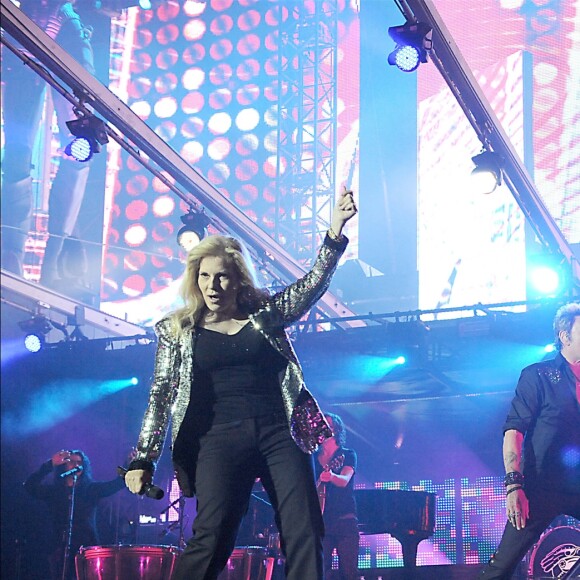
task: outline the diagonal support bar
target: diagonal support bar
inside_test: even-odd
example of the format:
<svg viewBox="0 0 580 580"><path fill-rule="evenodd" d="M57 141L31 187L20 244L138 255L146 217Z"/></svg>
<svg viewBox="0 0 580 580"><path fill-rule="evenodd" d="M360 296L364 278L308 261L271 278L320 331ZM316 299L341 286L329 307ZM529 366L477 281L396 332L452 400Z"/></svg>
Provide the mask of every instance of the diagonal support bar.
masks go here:
<svg viewBox="0 0 580 580"><path fill-rule="evenodd" d="M430 53L431 59L443 77L482 143L503 157L505 161L503 172L506 183L541 243L553 253L562 257L570 265L575 289L580 288L580 264L558 226L546 207L533 181L491 106L435 7L432 0L401 0L400 7L407 20L426 23L433 28L433 47Z"/></svg>

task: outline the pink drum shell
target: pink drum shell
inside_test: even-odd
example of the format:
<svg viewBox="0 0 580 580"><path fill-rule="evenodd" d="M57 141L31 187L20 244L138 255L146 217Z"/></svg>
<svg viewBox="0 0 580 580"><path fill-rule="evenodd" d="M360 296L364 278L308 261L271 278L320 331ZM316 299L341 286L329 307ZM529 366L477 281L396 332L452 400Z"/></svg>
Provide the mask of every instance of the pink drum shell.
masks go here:
<svg viewBox="0 0 580 580"><path fill-rule="evenodd" d="M114 545L112 546L101 546L81 547L75 558L75 566L78 580L170 580L173 573L176 561L180 553L179 549L173 546L127 545Z"/></svg>

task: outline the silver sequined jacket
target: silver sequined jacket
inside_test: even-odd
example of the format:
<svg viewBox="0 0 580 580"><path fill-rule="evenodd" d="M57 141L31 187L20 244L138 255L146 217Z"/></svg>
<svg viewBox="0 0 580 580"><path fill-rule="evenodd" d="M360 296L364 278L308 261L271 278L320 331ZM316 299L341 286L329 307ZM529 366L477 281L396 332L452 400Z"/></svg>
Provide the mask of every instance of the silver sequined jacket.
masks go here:
<svg viewBox="0 0 580 580"><path fill-rule="evenodd" d="M280 373L280 386L286 415L292 437L302 451L309 454L317 449L318 445L332 434L315 400L305 386L301 366L284 328L297 321L309 310L328 288L330 281L348 241L335 242L327 236L312 268L306 275L273 296L260 309L249 316L251 323L288 362L284 371ZM187 333L177 340L172 332L169 318L164 318L155 325L158 340L153 378L148 404L138 441L136 457L129 469L146 469L152 472L162 451L170 420L172 421L172 447L177 437L189 404L191 387L195 380L192 371L196 338L195 332ZM191 453L177 457L174 449L173 462L179 484L184 495L189 497L193 495L192 481L195 470Z"/></svg>

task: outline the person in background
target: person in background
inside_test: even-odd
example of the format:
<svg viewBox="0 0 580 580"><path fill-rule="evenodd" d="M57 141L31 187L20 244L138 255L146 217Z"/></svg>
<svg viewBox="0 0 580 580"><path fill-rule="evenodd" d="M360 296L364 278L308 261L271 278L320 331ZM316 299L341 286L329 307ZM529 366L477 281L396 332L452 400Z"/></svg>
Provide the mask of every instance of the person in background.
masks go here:
<svg viewBox="0 0 580 580"><path fill-rule="evenodd" d="M351 192L345 190L337 199L329 229L312 268L303 277L272 296L256 287L240 241L230 237L208 236L188 253L182 289L185 306L156 324L158 343L153 381L134 460L124 478L132 493L143 493L144 484L150 482L172 419L172 460L183 495L197 498L197 513L193 526L193 534L179 560L173 580L215 580L231 556L242 518L246 512L254 482L259 476L274 509L288 580L323 580L322 543L324 528L316 491L312 452L332 433L316 402L305 386L301 368L285 329L305 315L326 290L349 240L341 233L346 222L358 213Z"/></svg>
<svg viewBox="0 0 580 580"><path fill-rule="evenodd" d="M2 102L5 138L2 167L1 218L2 222L1 251L2 268L22 277L26 239L30 230L33 205L33 186L32 175L33 151L39 130L47 83L33 70L7 48L2 46L2 77L3 87ZM65 240L73 234L85 192L91 162L81 163L62 153L51 188L48 209L48 239L41 271L41 283L52 288L59 278L59 261ZM74 6L78 4L95 4L90 0L65 1L59 0L21 0L19 8L90 73L95 72L91 38L92 30L82 22ZM51 91L52 100L56 114L62 150L72 136L65 122L76 118L71 104L55 91Z"/></svg>
<svg viewBox="0 0 580 580"><path fill-rule="evenodd" d="M359 536L354 491L354 478L357 466L357 455L354 450L346 448L346 428L340 416L326 412L325 417L333 433L333 437L326 439L318 449L316 463L317 486L325 525L325 535L323 544L325 579L338 578L342 580L355 580L359 579L358 568ZM332 570L333 552L335 548L338 556L338 570Z"/></svg>
<svg viewBox="0 0 580 580"><path fill-rule="evenodd" d="M546 528L556 517L564 514L580 519L580 302L572 302L561 307L555 315L553 326L558 353L555 358L534 364L522 370L504 427L503 454L506 474L505 478L507 523L498 548L481 573L481 579L510 579L520 561Z"/></svg>
<svg viewBox="0 0 580 580"><path fill-rule="evenodd" d="M50 575L46 576L52 580L62 580L63 574L64 553L68 552L66 579L76 579L74 557L82 546L94 546L100 544L96 518L99 500L112 495L124 488L123 478L117 476L109 481L93 481L90 459L82 450L59 450L26 479L23 487L31 496L46 503L53 528L53 534L47 534L50 553L49 559ZM73 512L72 529L70 525L71 507ZM51 482L44 480L51 474ZM70 544L67 551L70 536ZM133 457L131 453L129 460Z"/></svg>

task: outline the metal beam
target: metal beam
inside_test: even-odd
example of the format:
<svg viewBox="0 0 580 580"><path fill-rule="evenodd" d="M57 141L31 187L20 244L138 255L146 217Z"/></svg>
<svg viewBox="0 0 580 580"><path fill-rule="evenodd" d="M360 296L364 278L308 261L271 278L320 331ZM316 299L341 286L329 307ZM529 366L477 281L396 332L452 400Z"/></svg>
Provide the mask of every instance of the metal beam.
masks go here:
<svg viewBox="0 0 580 580"><path fill-rule="evenodd" d="M265 269L269 271L275 269L287 283L302 276L305 272L283 248L255 224L251 219L194 169L124 103L106 87L90 74L39 27L9 0L0 0L2 14L1 27L25 48L62 81L71 87L76 98L93 109L114 126L142 152L156 163L184 188L183 198L195 207L198 199L229 228L262 257ZM328 292L319 300L317 307L328 316L350 316L354 313L336 297Z"/></svg>
<svg viewBox="0 0 580 580"><path fill-rule="evenodd" d="M580 264L558 226L546 207L533 181L472 72L431 0L399 0L398 4L408 21L425 23L431 26L433 31L433 47L430 53L431 59L443 77L482 143L487 148L505 159L503 171L505 182L541 243L553 253L564 258L570 267L575 287L580 288Z"/></svg>

